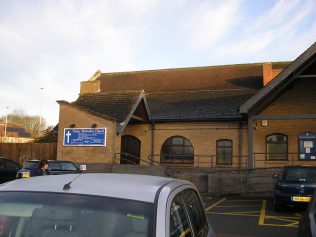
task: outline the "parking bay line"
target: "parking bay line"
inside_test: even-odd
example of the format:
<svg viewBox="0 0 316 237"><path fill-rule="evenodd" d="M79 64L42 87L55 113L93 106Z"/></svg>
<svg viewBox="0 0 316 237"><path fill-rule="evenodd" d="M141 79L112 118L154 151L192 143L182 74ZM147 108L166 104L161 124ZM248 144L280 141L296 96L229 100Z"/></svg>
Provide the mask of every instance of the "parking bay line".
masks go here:
<svg viewBox="0 0 316 237"><path fill-rule="evenodd" d="M210 210L218 205L226 200L226 198L224 198L219 201L210 206L205 209L206 212Z"/></svg>
<svg viewBox="0 0 316 237"><path fill-rule="evenodd" d="M266 226L281 227L298 227L299 220L298 222L299 217L295 217L277 216L271 216L266 215L266 200L263 200L260 214L259 221L258 225ZM267 219L270 219L282 221L289 223L287 224L269 224L265 223L266 218Z"/></svg>

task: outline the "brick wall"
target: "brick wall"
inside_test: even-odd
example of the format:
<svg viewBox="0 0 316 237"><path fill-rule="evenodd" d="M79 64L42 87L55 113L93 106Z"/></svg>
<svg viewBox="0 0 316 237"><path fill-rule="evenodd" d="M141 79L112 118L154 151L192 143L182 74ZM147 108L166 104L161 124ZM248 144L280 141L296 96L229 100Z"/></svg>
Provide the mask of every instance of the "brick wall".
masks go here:
<svg viewBox="0 0 316 237"><path fill-rule="evenodd" d="M115 158L116 146L117 142L116 127L116 123L115 121L103 119L90 114L83 111L81 111L70 106L61 104L60 107L60 114L58 135L57 158L59 160L69 160L75 162L87 162L108 163L112 163ZM63 146L63 140L64 128L69 128L70 124L75 124L75 128L91 128L91 124L97 124L97 128L107 128L106 147L67 147Z"/></svg>
<svg viewBox="0 0 316 237"><path fill-rule="evenodd" d="M154 134L154 160L158 162L160 161L160 153L164 142L169 138L173 136L182 136L188 139L193 146L195 158L195 164L199 163L199 166L210 167L212 162L215 163L216 145L216 140L221 139L230 139L233 143L233 153L235 166L238 166L239 160L239 155L245 156L247 152L247 132L245 124L241 130L238 122L226 122L210 123L204 122L206 123L175 123L155 124L154 132L152 125L131 125L126 128L123 135L131 135L137 137L141 142L141 159L149 161L147 157L151 157L152 149L152 131ZM242 162L246 162L246 158L244 157ZM240 134L240 130L242 134L242 140Z"/></svg>
<svg viewBox="0 0 316 237"><path fill-rule="evenodd" d="M84 81L80 83L80 94L93 93L101 92L100 91L100 81L98 80L94 81Z"/></svg>

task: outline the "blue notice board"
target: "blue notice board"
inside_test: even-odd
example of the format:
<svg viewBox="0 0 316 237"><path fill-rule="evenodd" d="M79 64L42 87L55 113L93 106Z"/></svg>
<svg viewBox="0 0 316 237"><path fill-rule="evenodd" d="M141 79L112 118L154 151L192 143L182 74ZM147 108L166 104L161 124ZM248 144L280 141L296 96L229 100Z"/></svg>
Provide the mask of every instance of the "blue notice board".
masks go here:
<svg viewBox="0 0 316 237"><path fill-rule="evenodd" d="M69 128L65 128L64 131L64 135L63 142L64 146L106 146L106 128L96 128L98 129L90 128L74 128L76 129Z"/></svg>

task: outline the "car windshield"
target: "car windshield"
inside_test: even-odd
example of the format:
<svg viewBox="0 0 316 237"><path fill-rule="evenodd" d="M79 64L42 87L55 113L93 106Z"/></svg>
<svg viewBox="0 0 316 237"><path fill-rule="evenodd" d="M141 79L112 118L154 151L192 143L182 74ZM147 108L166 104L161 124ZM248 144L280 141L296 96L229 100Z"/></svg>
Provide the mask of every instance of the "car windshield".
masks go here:
<svg viewBox="0 0 316 237"><path fill-rule="evenodd" d="M27 161L23 166L24 169L32 169L39 166L39 162L33 161Z"/></svg>
<svg viewBox="0 0 316 237"><path fill-rule="evenodd" d="M286 172L285 173L285 181L292 182L316 182L316 167L295 167L291 168L288 168Z"/></svg>
<svg viewBox="0 0 316 237"><path fill-rule="evenodd" d="M58 237L71 236L75 237L78 236L101 237L106 236L113 237L136 236L142 236L147 237L152 236L152 232L154 208L152 203L105 197L82 195L29 192L0 192L0 237L8 236L13 237L52 236Z"/></svg>

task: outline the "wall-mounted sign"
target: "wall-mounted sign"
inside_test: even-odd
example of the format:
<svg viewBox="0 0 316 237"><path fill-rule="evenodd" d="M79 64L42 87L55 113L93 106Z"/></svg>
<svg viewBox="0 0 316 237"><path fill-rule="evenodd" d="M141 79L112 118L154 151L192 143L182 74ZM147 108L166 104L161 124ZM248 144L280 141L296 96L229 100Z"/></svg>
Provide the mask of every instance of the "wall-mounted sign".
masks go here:
<svg viewBox="0 0 316 237"><path fill-rule="evenodd" d="M106 128L96 128L98 129L90 128L66 128L64 129L64 133L63 142L64 146L106 146Z"/></svg>
<svg viewBox="0 0 316 237"><path fill-rule="evenodd" d="M300 132L299 137L300 160L315 160L316 150L316 133L301 133Z"/></svg>

